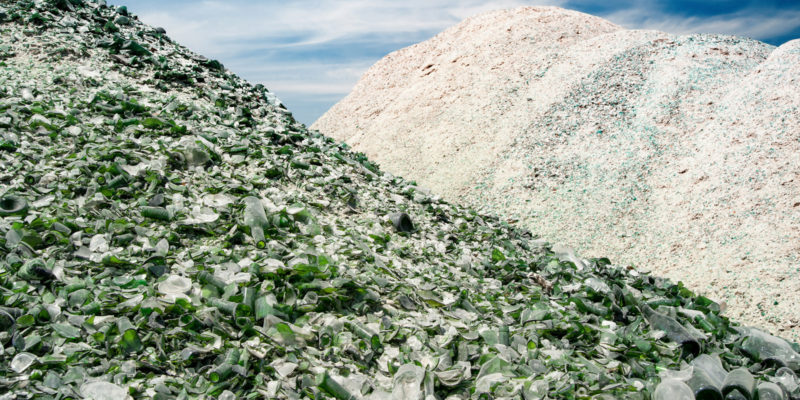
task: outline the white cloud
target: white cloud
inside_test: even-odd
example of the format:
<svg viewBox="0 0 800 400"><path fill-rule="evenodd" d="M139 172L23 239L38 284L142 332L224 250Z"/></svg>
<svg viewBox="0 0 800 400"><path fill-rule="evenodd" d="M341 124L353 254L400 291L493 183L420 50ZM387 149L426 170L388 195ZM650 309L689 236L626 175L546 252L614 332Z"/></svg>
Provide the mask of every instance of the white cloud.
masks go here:
<svg viewBox="0 0 800 400"><path fill-rule="evenodd" d="M303 0L284 2L267 1L257 2L237 0L227 1L206 0L201 2L184 1L166 2L159 4L157 9L137 8L134 0L129 7L145 23L164 27L172 38L197 52L220 60L234 71L252 81L263 83L280 97L282 93L293 96L313 96L340 98L347 94L366 70L379 59L374 54L366 55L352 54L347 58L325 63L288 61L270 59L271 63L265 65L263 58L250 54L256 47L280 53L314 46L322 48L337 41L368 41L378 46L385 40L386 53L396 50L398 46L425 39L459 22L465 18L485 11L529 5L560 5L564 0L525 1L521 0L409 0L401 2L393 0L327 0L319 1Z"/></svg>
<svg viewBox="0 0 800 400"><path fill-rule="evenodd" d="M332 64L323 63L284 64L266 65L253 65L235 61L228 67L250 80L262 82L272 91L279 93L286 92L327 95L338 95L343 96L348 93L364 72L371 66L372 62L363 62L357 61Z"/></svg>
<svg viewBox="0 0 800 400"><path fill-rule="evenodd" d="M271 44L275 48L322 44L345 38L354 38L375 35L413 35L422 32L435 33L457 23L463 18L484 11L535 4L559 4L561 0L523 1L519 0L467 1L446 0L442 1L411 0L400 2L392 0L356 0L348 1L332 0L318 1L300 0L275 4L271 2L214 1L165 3L157 10L143 10L139 12L140 18L148 23L165 27L172 37L194 48L204 48L213 53L230 55L246 49L255 40L262 40ZM285 42L285 38L297 38L293 41Z"/></svg>
<svg viewBox="0 0 800 400"><path fill-rule="evenodd" d="M404 0L295 0L291 1L273 0L252 1L238 0L219 0L152 2L145 0L128 0L129 8L146 23L164 27L172 38L201 54L218 59L235 72L252 81L263 83L280 97L284 94L310 102L344 97L363 73L381 56L407 44L426 39L468 17L485 11L531 5L565 5L568 0ZM773 15L746 10L731 14L704 18L684 18L659 12L657 4L646 1L628 2L619 10L602 16L624 27L634 29L655 29L677 34L692 33L711 33L734 34L752 37L774 37L800 25L800 11L786 11ZM319 60L302 59L304 52L326 51L331 53ZM348 53L337 57L336 52L344 46Z"/></svg>
<svg viewBox="0 0 800 400"><path fill-rule="evenodd" d="M734 35L755 38L766 38L779 36L800 26L800 11L792 10L772 13L768 13L763 10L746 9L735 13L702 18L698 17L685 18L656 12L647 8L637 8L617 11L603 16L613 22L629 29L652 29L677 34L706 33Z"/></svg>

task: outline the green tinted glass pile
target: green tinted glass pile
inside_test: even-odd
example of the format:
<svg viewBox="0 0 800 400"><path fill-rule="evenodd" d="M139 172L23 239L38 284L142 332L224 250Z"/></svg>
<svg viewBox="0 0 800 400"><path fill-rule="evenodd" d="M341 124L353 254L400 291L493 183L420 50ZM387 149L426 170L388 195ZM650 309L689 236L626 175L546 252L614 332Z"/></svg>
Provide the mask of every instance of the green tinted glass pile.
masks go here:
<svg viewBox="0 0 800 400"><path fill-rule="evenodd" d="M412 183L382 172L364 157L294 121L290 113L263 86L254 86L227 72L219 62L202 57L171 41L162 29L145 26L125 9L83 0L0 1L0 352L0 398L312 399L540 399L649 399L655 392L754 397L797 395L798 346L757 330L741 328L721 316L719 305L676 284L616 266L605 259L587 260L557 249L504 222L443 201Z"/></svg>

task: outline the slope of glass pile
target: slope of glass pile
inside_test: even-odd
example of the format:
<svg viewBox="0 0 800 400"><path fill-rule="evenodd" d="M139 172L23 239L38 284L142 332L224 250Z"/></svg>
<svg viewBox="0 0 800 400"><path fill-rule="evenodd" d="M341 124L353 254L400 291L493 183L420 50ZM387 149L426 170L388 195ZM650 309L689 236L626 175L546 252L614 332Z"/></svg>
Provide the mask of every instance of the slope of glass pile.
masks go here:
<svg viewBox="0 0 800 400"><path fill-rule="evenodd" d="M296 122L274 95L229 73L219 62L202 57L171 41L163 30L143 25L123 7L109 7L97 0L0 1L0 329L0 398L310 399L648 399L655 393L696 393L699 370L718 391L734 396L798 395L798 346L755 329L741 328L720 315L719 305L674 283L611 264L607 259L584 260L569 251L556 249L505 222L440 200L413 183L382 172L364 157Z"/></svg>

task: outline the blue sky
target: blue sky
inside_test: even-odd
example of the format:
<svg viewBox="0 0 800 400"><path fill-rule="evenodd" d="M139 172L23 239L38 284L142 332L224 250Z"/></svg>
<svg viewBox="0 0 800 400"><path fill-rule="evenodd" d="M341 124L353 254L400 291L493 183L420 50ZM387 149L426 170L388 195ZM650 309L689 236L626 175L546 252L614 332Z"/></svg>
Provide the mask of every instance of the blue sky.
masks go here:
<svg viewBox="0 0 800 400"><path fill-rule="evenodd" d="M484 11L528 5L553 5L598 15L629 29L656 29L672 33L719 33L750 37L775 45L800 37L800 0L748 1L712 0L699 1L683 0L663 1L641 0L553 0L533 1L511 0L315 0L138 0L110 1L114 4L124 4L145 23L166 28L169 36L200 54L220 60L227 68L254 83L262 83L279 97L299 121L309 125L334 104L346 95L368 67L390 52L424 40L470 16Z"/></svg>

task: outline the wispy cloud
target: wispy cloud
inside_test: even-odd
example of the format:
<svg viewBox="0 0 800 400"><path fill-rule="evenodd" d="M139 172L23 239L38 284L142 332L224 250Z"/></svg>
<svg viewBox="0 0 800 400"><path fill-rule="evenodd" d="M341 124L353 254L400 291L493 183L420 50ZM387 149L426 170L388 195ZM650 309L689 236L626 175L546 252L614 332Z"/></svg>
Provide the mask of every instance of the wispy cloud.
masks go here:
<svg viewBox="0 0 800 400"><path fill-rule="evenodd" d="M172 27L171 32L175 37L185 39L189 45L200 45L219 54L233 54L257 40L269 42L275 48L318 45L344 39L372 36L387 38L394 37L401 42L406 42L406 38L439 31L473 14L488 10L529 5L531 1L511 0L477 1L448 1L411 0L400 2L392 0L331 0L315 1L303 0L286 2L266 1L255 2L238 0L226 1L213 1L207 0L198 2L176 1L165 3L156 9L144 9L139 13L142 19L151 23ZM561 4L559 0L546 0L533 3L542 4ZM135 0L128 3L136 4Z"/></svg>
<svg viewBox="0 0 800 400"><path fill-rule="evenodd" d="M263 83L280 97L300 120L309 124L340 98L344 97L368 67L388 53L428 38L468 17L485 11L529 5L555 5L596 14L630 29L655 29L673 33L711 33L732 34L774 41L800 32L800 5L787 7L784 0L763 0L759 3L713 0L704 1L678 0L667 2L651 0L532 0L404 0L292 0L200 0L121 0L146 23L164 27L172 38L200 53L220 60L233 71L252 81Z"/></svg>
<svg viewBox="0 0 800 400"><path fill-rule="evenodd" d="M676 34L705 33L725 34L748 37L768 41L772 38L780 37L788 32L800 30L800 10L782 10L743 9L734 13L704 17L684 17L657 12L651 9L637 8L616 11L603 16L613 22L628 28L637 28L654 29Z"/></svg>
<svg viewBox="0 0 800 400"><path fill-rule="evenodd" d="M234 0L228 1L208 0L196 2L185 0L158 3L151 0L131 0L126 3L145 23L165 27L171 37L196 51L221 60L229 68L250 80L263 83L285 101L300 120L309 124L338 99L345 96L367 68L388 53L428 38L470 16L484 11L530 5L561 5L563 0L524 1L520 0L409 0L401 2L392 0L252 1ZM314 113L294 106L291 99L303 98L303 104L316 104L314 96L318 96L327 106L316 105Z"/></svg>

